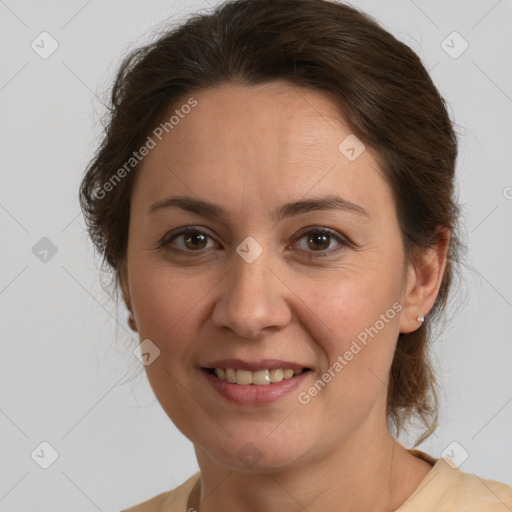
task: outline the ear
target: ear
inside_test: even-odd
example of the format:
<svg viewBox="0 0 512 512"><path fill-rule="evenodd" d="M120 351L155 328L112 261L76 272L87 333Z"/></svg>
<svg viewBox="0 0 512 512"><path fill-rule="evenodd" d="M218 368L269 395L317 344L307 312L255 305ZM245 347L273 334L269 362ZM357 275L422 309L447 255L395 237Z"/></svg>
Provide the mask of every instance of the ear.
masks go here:
<svg viewBox="0 0 512 512"><path fill-rule="evenodd" d="M121 287L124 302L128 310L129 310L128 323L129 326L132 330L137 331L137 325L134 316L131 302L131 298L129 290L126 257L121 263L119 271L119 283Z"/></svg>
<svg viewBox="0 0 512 512"><path fill-rule="evenodd" d="M450 236L449 228L443 228L439 231L436 244L428 249L421 250L414 262L409 263L406 285L402 302L403 307L399 325L401 334L416 331L421 325L418 317L426 316L433 306L438 295L446 267Z"/></svg>

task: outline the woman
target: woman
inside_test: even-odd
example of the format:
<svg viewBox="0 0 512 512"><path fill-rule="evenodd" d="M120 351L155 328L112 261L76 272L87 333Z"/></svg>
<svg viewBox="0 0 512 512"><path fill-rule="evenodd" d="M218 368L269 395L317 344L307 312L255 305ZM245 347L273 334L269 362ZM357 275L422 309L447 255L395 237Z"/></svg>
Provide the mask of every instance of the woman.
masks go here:
<svg viewBox="0 0 512 512"><path fill-rule="evenodd" d="M112 113L104 141L83 178L80 199L93 241L113 270L130 315L129 324L141 339L141 354L152 389L169 418L194 445L200 471L177 488L130 509L136 511L300 510L317 511L505 510L512 507L512 487L462 472L451 458L436 459L419 450L407 449L395 439L403 426L416 416L426 428L415 446L435 431L437 418L436 384L427 356L431 330L446 304L459 250L454 182L457 142L444 102L416 54L369 18L347 5L320 0L245 0L226 2L209 15L199 15L124 60L112 92Z"/></svg>

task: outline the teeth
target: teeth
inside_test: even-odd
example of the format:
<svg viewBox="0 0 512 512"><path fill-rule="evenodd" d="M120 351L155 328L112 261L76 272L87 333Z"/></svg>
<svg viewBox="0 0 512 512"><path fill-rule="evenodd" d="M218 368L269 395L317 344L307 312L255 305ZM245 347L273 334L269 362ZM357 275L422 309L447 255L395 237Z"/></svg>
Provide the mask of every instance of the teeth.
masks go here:
<svg viewBox="0 0 512 512"><path fill-rule="evenodd" d="M237 369L229 368L225 369L219 368L215 368L215 374L219 379L227 381L227 382L242 385L266 385L288 379L303 372L302 368L298 370L290 369L269 369L254 371L255 372L243 369Z"/></svg>
<svg viewBox="0 0 512 512"><path fill-rule="evenodd" d="M252 372L248 372L251 376L251 383L257 385L265 385L270 384L270 378L269 371L267 370L260 370L258 371ZM237 372L237 380L238 378L238 370Z"/></svg>
<svg viewBox="0 0 512 512"><path fill-rule="evenodd" d="M252 372L247 370L239 369L241 370L236 370L235 376L237 384L246 385L252 384Z"/></svg>
<svg viewBox="0 0 512 512"><path fill-rule="evenodd" d="M284 374L283 370L281 369L272 369L270 370L269 371L269 378L271 382L279 382L283 380Z"/></svg>
<svg viewBox="0 0 512 512"><path fill-rule="evenodd" d="M225 380L229 383L237 383L236 376L236 370L230 368L225 370ZM220 376L218 375L216 376L220 378ZM215 371L217 372L217 368Z"/></svg>

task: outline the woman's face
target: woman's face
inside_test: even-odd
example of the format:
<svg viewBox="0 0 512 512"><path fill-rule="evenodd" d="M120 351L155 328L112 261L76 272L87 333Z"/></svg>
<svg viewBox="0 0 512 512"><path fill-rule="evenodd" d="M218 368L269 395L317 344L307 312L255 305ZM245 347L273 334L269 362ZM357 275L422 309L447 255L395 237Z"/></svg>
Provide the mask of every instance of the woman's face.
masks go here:
<svg viewBox="0 0 512 512"><path fill-rule="evenodd" d="M241 472L290 467L328 455L362 435L368 440L386 430L386 401L388 376L398 335L420 327L415 317L428 311L412 311L404 300L413 285L414 272L405 267L404 252L392 195L369 148L360 146L330 100L320 92L294 87L278 81L258 86L224 85L194 93L197 103L168 131L144 159L133 188L124 288L132 308L141 341L149 339L146 371L152 388L168 416L193 443L203 458ZM201 368L219 366L242 368L241 362L220 363L229 358L255 363L258 374L236 373L240 381L249 376L267 383L266 367L275 369L268 375L279 380L279 368L310 368L298 376L265 385L224 383ZM190 198L180 204L160 203L172 197ZM194 209L194 201L211 203L212 207ZM186 228L197 232L177 234ZM332 202L316 203L326 197Z"/></svg>

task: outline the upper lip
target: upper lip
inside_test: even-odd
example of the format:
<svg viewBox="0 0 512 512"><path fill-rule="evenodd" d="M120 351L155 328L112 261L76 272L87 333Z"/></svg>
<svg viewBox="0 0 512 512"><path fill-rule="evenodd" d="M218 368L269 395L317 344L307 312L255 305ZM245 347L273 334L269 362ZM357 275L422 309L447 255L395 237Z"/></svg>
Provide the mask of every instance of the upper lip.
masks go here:
<svg viewBox="0 0 512 512"><path fill-rule="evenodd" d="M222 368L243 369L253 371L268 369L305 369L309 366L298 363L275 359L264 359L257 361L251 362L240 359L225 359L223 360L218 360L210 362L203 366L203 368Z"/></svg>

